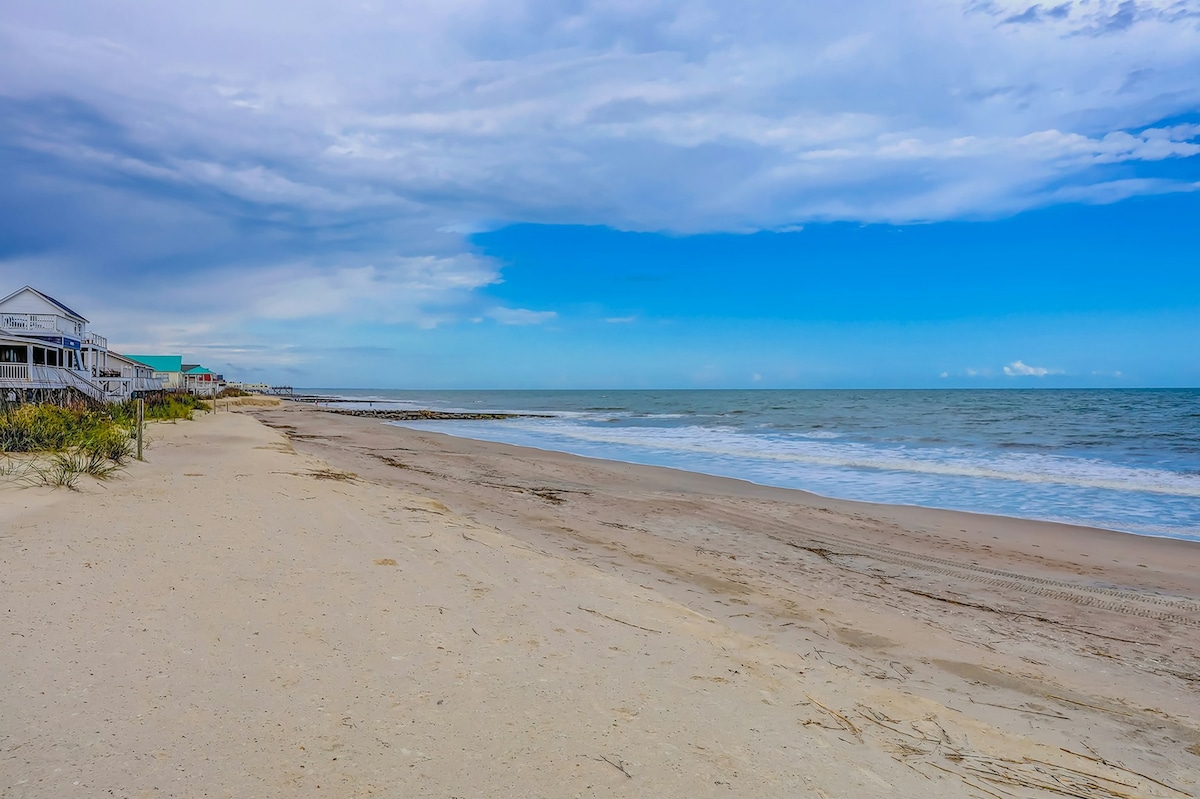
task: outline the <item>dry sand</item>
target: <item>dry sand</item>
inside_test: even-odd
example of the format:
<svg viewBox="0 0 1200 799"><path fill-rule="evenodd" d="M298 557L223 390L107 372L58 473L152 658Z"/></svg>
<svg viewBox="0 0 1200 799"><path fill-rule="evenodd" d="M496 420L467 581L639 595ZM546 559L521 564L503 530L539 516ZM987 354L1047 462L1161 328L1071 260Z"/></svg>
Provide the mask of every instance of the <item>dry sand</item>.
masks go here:
<svg viewBox="0 0 1200 799"><path fill-rule="evenodd" d="M729 480L450 438L285 404L152 427L148 462L81 491L0 488L0 678L0 797L612 796L685 797L1182 797L1200 787L1200 545L983 516L837 501Z"/></svg>

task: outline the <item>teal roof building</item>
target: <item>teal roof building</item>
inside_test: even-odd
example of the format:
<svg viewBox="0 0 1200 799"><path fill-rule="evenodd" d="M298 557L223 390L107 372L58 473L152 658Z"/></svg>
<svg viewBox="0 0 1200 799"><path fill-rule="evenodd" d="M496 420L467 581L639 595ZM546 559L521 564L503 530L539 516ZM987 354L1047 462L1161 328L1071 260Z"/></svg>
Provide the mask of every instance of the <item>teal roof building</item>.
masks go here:
<svg viewBox="0 0 1200 799"><path fill-rule="evenodd" d="M155 372L182 372L182 355L143 355L129 354L125 356L148 366Z"/></svg>

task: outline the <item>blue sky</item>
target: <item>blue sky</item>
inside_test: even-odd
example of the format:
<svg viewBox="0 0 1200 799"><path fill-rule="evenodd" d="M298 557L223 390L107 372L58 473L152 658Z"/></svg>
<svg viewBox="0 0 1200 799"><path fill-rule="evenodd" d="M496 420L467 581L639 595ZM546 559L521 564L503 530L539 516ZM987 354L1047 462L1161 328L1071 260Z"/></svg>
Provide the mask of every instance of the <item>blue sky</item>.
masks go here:
<svg viewBox="0 0 1200 799"><path fill-rule="evenodd" d="M837 5L748 2L441 0L435 3L219 2L197 6L120 1L15 0L0 12L0 288L30 283L84 310L99 331L130 352L180 352L230 376L311 386L443 387L1196 386L1200 374L1200 0L849 2Z"/></svg>

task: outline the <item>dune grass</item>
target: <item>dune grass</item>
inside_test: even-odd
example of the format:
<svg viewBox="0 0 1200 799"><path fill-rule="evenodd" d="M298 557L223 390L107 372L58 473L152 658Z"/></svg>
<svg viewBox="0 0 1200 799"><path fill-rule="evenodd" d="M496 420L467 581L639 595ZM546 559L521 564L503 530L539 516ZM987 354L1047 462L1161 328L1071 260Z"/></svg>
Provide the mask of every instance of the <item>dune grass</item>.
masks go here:
<svg viewBox="0 0 1200 799"><path fill-rule="evenodd" d="M211 409L210 404L189 394L169 394L163 397L147 399L145 406L145 420L150 421L173 421L183 419L191 419L194 412L198 410L206 411ZM108 414L114 421L132 428L136 423L136 401L131 400L109 406Z"/></svg>
<svg viewBox="0 0 1200 799"><path fill-rule="evenodd" d="M48 404L0 405L0 454L29 453L47 457L16 461L11 458L0 460L0 477L14 478L26 483L74 488L83 474L104 480L124 465L134 453L136 442L136 402L128 401L97 409L82 406L62 407ZM189 395L168 395L146 401L145 416L147 421L171 421L191 418L195 410L208 410L208 404Z"/></svg>
<svg viewBox="0 0 1200 799"><path fill-rule="evenodd" d="M10 459L0 467L0 476L30 484L75 488L81 476L87 474L99 479L105 479L120 468L134 452L133 430L113 421L106 413L85 408L63 408L52 405L31 405L0 408L0 453L52 453L49 457L18 461Z"/></svg>
<svg viewBox="0 0 1200 799"><path fill-rule="evenodd" d="M120 463L132 453L132 431L130 427L114 420L109 413L78 407L61 407L44 404L38 405L30 404L13 407L0 408L0 452L54 452L77 451Z"/></svg>

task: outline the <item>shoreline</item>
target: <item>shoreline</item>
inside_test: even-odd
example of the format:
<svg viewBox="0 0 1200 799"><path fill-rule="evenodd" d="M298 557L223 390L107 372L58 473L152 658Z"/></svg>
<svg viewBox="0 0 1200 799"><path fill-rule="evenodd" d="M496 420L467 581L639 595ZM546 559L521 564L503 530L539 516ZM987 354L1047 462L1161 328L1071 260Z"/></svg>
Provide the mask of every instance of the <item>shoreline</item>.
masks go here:
<svg viewBox="0 0 1200 799"><path fill-rule="evenodd" d="M1194 558L1200 568L1200 542L1179 538L1145 535L1095 526L955 509L831 497L802 489L764 484L745 479L673 467L578 454L566 451L468 437L440 431L428 431L362 417L346 416L376 428L401 431L416 437L439 441L444 448L473 454L485 452L501 458L531 455L555 463L584 462L601 471L629 470L654 482L653 474L664 476L660 481L676 488L686 486L688 491L779 501L800 507L825 506L850 514L867 512L908 525L921 525L931 518L949 529L961 518L982 529L1000 528L1020 536L1024 530L1040 535L1050 530L1082 547L1091 541L1125 549L1128 545L1144 543L1163 552L1164 558L1158 565L1167 568L1170 557L1181 553ZM325 437L318 434L304 439L304 443L316 443Z"/></svg>
<svg viewBox="0 0 1200 799"><path fill-rule="evenodd" d="M1200 537L1185 538L1164 534L1123 530L1078 523L937 506L887 502L877 502L833 496L805 489L757 482L749 479L691 469L606 457L582 454L560 449L556 449L477 438L440 431L429 431L401 425L392 425L415 432L446 436L474 442L484 442L525 450L562 455L602 462L670 471L741 483L760 488L796 493L818 500L851 503L877 508L906 508L918 511L935 511L1001 519L1016 523L1025 522L1066 527L1089 532L1180 542L1200 546ZM398 421L421 421L420 417L409 419L385 419L385 424ZM369 418L369 414L351 414L345 414ZM466 413L459 418L475 420ZM514 418L519 415L514 414L503 418ZM481 416L488 419L499 417Z"/></svg>
<svg viewBox="0 0 1200 799"><path fill-rule="evenodd" d="M332 437L320 418L304 415L299 418L314 425L300 427L298 445L333 461L377 464L373 474L405 477L443 490L447 479L464 489L491 489L496 485L477 479L480 473L494 481L501 470L510 470L523 460L547 484L554 473L579 471L602 482L620 481L622 492L669 492L694 497L724 497L732 502L762 501L772 503L775 517L797 512L829 514L873 522L882 529L935 534L954 546L977 545L1014 552L1026 560L1055 558L1054 568L1076 568L1117 584L1148 590L1163 588L1156 579L1145 580L1140 569L1150 569L1157 578L1180 577L1187 586L1186 596L1200 598L1200 547L1188 540L1142 536L1107 529L959 511L828 498L802 490L760 485L752 482L665 467L636 464L423 431L348 417L337 418ZM418 453L422 458L441 453L447 464L486 459L487 464L441 474L423 466L400 463L398 471L377 456L341 450L338 439L362 440L355 449L375 452L390 438L384 430L396 434L399 453ZM591 490L590 484L575 478L565 482L562 497ZM486 515L491 494L474 500L478 511ZM365 440L349 434L346 423L366 433ZM263 417L268 424L277 424L272 418Z"/></svg>
<svg viewBox="0 0 1200 799"><path fill-rule="evenodd" d="M0 554L9 566L0 582L10 646L0 652L0 789L16 797L60 796L79 780L86 792L293 796L403 792L442 795L613 796L985 796L997 787L1015 796L1056 797L1066 787L1088 797L1180 797L1200 789L1200 550L1179 541L1132 536L962 513L839 501L722 478L425 433L285 403L153 427L147 461L113 482L77 493L0 493Z"/></svg>
<svg viewBox="0 0 1200 799"><path fill-rule="evenodd" d="M1041 448L1011 453L1007 433L988 433L977 446L950 434L937 445L879 444L875 433L859 441L851 424L835 442L809 442L809 437L836 438L824 432L789 439L787 432L758 436L758 400L731 405L753 414L727 431L704 403L690 405L700 422L683 418L658 420L653 400L641 404L613 398L610 403L639 410L630 419L546 410L557 421L506 426L501 423L470 424L522 413L502 410L475 413L468 402L447 397L430 399L427 408L450 407L454 412L405 409L395 413L396 421L429 422L432 430L475 440L487 440L627 463L664 466L810 492L823 497L978 513L1104 529L1137 536L1200 542L1200 519L1191 500L1200 497L1200 485L1179 470L1188 464L1177 459L1160 468L1138 456L1128 460L1071 448L1048 456ZM545 409L605 405L603 399L537 399L506 403L489 391L487 408L530 407ZM820 415L811 421L818 431L832 423ZM410 404L405 398L379 397L376 402ZM1037 442L1037 434L1011 440ZM646 423L637 418L643 412L651 418Z"/></svg>

